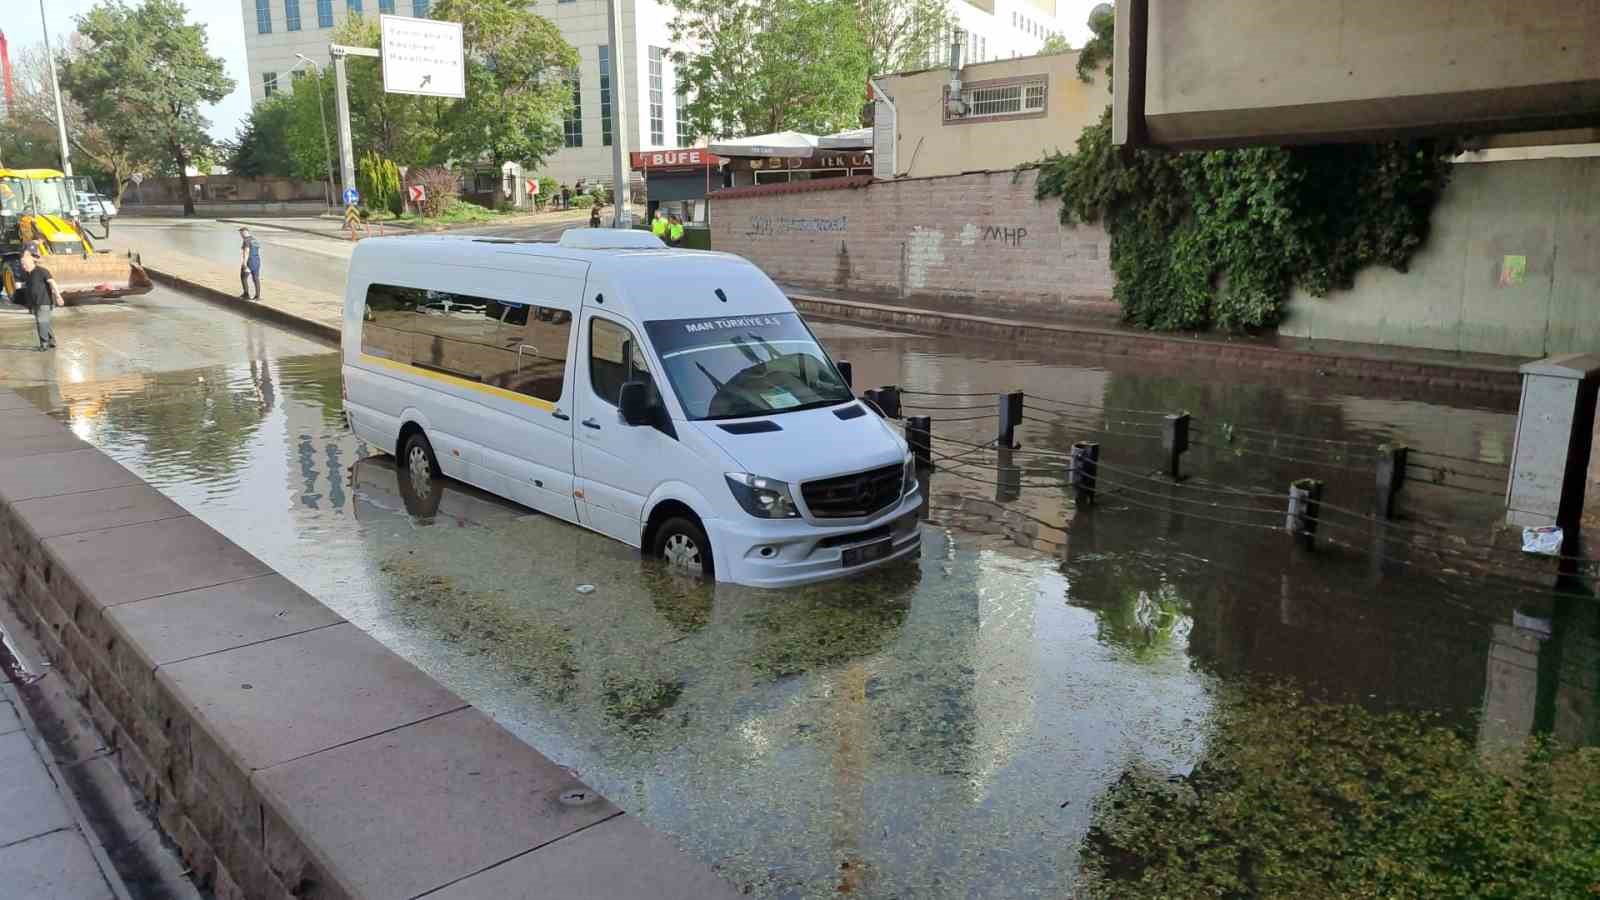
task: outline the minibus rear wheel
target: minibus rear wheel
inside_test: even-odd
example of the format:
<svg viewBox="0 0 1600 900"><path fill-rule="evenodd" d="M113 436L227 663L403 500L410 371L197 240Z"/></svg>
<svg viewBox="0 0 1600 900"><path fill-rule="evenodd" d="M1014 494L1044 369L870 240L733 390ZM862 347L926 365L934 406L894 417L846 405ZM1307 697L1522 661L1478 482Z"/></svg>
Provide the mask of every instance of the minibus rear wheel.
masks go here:
<svg viewBox="0 0 1600 900"><path fill-rule="evenodd" d="M656 529L652 546L653 555L666 561L669 566L707 577L715 575L711 545L706 533L699 523L689 518L676 516L665 521Z"/></svg>
<svg viewBox="0 0 1600 900"><path fill-rule="evenodd" d="M427 484L442 475L436 457L429 441L421 430L417 428L402 443L401 462L419 493L425 492Z"/></svg>

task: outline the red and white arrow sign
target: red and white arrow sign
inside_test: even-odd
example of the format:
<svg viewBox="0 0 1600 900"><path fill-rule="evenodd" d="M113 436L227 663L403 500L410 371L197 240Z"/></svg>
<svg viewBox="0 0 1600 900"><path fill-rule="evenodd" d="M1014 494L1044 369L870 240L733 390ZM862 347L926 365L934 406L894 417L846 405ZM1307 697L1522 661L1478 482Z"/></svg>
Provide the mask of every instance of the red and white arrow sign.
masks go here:
<svg viewBox="0 0 1600 900"><path fill-rule="evenodd" d="M527 191L531 195L537 195L539 192L539 184L537 178L530 178L526 180Z"/></svg>
<svg viewBox="0 0 1600 900"><path fill-rule="evenodd" d="M425 188L421 185L411 185L408 189L409 197L410 201L416 203L422 203L425 199Z"/></svg>

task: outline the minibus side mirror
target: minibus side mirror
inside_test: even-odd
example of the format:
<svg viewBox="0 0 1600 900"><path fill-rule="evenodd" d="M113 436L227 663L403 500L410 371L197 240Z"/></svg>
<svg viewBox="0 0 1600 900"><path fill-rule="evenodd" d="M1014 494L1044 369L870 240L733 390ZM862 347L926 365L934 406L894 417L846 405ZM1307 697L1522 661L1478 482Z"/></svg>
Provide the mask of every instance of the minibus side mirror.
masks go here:
<svg viewBox="0 0 1600 900"><path fill-rule="evenodd" d="M847 388L853 388L853 367L850 362L842 360L837 360L835 365Z"/></svg>
<svg viewBox="0 0 1600 900"><path fill-rule="evenodd" d="M655 424L656 414L656 406L649 383L642 381L627 381L620 387L619 408L622 419L628 426L646 426Z"/></svg>

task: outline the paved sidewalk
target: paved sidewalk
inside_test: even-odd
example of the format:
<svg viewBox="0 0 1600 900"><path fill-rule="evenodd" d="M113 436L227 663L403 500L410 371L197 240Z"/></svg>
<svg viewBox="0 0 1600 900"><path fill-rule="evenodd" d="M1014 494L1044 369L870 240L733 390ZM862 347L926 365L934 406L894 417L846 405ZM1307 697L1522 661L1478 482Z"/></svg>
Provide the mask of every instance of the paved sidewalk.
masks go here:
<svg viewBox="0 0 1600 900"><path fill-rule="evenodd" d="M102 868L103 853L95 853L97 837L85 830L73 799L63 791L59 773L42 750L42 740L19 702L14 685L7 679L0 689L0 896L40 900L124 900L129 896L109 863Z"/></svg>

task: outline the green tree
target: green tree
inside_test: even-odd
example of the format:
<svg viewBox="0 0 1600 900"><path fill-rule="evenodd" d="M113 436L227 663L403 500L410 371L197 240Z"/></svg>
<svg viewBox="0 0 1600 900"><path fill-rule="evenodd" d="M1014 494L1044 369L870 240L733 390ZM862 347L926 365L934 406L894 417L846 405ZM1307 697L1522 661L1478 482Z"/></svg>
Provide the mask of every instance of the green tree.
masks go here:
<svg viewBox="0 0 1600 900"><path fill-rule="evenodd" d="M109 144L128 152L162 160L182 181L185 216L194 214L187 173L188 167L208 162L213 148L206 131L208 120L199 112L202 104L218 102L234 88L234 81L224 73L224 61L208 52L204 26L186 23L186 9L176 0L144 0L138 7L116 0L109 0L76 19L79 31L86 42L82 52L62 59L61 86L81 102L88 119L105 130Z"/></svg>
<svg viewBox="0 0 1600 900"><path fill-rule="evenodd" d="M290 145L290 128L294 112L292 96L278 93L256 104L245 122L239 126L233 139L221 141L219 146L224 162L232 173L248 177L299 177Z"/></svg>
<svg viewBox="0 0 1600 900"><path fill-rule="evenodd" d="M358 187L369 208L385 209L397 215L402 209L400 175L395 163L370 150L360 158L357 168L357 179Z"/></svg>
<svg viewBox="0 0 1600 900"><path fill-rule="evenodd" d="M676 14L671 27L674 42L699 48L692 56L680 51L672 54L689 99L679 112L689 117L693 133L720 137L757 134L785 130L826 133L857 125L864 102L870 52L862 35L858 7L845 0L674 0Z"/></svg>
<svg viewBox="0 0 1600 900"><path fill-rule="evenodd" d="M1045 40L1037 54L1041 55L1057 55L1072 52L1072 47L1065 37L1058 34L1052 34Z"/></svg>
<svg viewBox="0 0 1600 900"><path fill-rule="evenodd" d="M530 11L522 0L440 0L433 9L433 18L462 23L467 60L466 99L444 105L440 114L441 136L451 158L459 160L488 160L498 165L511 159L535 168L564 144L562 120L572 101L567 77L578 64L578 55L550 21Z"/></svg>
<svg viewBox="0 0 1600 900"><path fill-rule="evenodd" d="M1111 73L1110 65L1114 47L1114 37L1115 17L1114 13L1101 10L1092 13L1088 21L1091 37L1082 50L1077 65L1077 73L1082 81L1092 82L1096 73L1104 70L1108 77L1107 90L1111 89L1109 78Z"/></svg>
<svg viewBox="0 0 1600 900"><path fill-rule="evenodd" d="M955 22L948 0L859 0L860 30L868 47L870 75L928 68L933 60L942 57L938 50Z"/></svg>
<svg viewBox="0 0 1600 900"><path fill-rule="evenodd" d="M54 98L50 89L48 62L42 44L22 49L16 56L14 67L15 101L5 128L0 130L0 156L8 165L59 168L61 164L55 121ZM86 117L82 103L65 90L62 99L70 148L76 173L94 176L98 187L111 193L119 205L130 176L137 171L149 171L154 168L151 161L133 148L114 143L103 124ZM83 53L84 41L78 34L67 36L65 55L71 57Z"/></svg>

